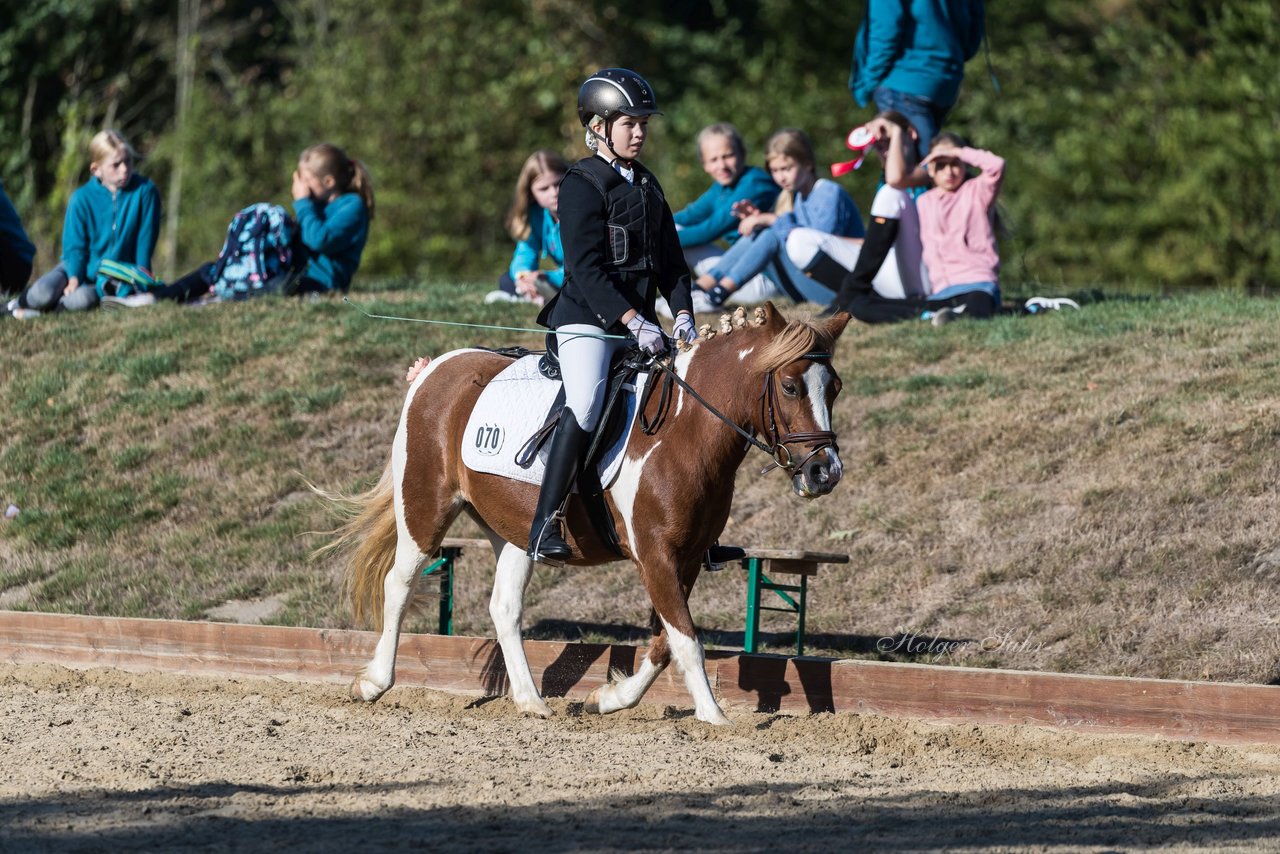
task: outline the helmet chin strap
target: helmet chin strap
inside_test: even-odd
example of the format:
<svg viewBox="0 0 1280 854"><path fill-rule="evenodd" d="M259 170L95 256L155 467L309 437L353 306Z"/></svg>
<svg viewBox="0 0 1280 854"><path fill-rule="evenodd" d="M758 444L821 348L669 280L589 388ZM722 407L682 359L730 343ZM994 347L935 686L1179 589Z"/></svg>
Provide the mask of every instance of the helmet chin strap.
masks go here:
<svg viewBox="0 0 1280 854"><path fill-rule="evenodd" d="M594 137L604 142L610 153L614 156L614 160L621 162L625 168L629 169L634 168L634 160L621 157L615 150L611 137L611 133L614 119L605 119L605 135L601 135L588 126L588 128Z"/></svg>

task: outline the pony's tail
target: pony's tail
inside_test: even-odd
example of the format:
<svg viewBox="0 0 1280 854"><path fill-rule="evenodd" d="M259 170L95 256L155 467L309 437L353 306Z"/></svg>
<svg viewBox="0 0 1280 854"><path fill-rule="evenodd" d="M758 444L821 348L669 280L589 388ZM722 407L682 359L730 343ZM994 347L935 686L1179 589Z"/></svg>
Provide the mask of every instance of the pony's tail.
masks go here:
<svg viewBox="0 0 1280 854"><path fill-rule="evenodd" d="M313 490L332 503L347 520L335 531L336 538L314 551L313 558L336 553L344 555L343 588L357 624L368 624L379 632L383 627L384 580L394 563L397 544L397 524L395 516L392 469L389 461L379 481L371 490L354 496L326 492L312 486Z"/></svg>

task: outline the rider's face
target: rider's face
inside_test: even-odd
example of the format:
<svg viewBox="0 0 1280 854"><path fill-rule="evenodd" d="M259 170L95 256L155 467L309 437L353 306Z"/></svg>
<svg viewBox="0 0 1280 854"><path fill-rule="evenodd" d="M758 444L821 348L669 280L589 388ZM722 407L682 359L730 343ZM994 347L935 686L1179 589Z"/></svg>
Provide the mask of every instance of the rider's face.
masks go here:
<svg viewBox="0 0 1280 854"><path fill-rule="evenodd" d="M628 160L636 158L642 149L647 136L648 116L634 117L621 114L613 123L611 131L611 139L616 156Z"/></svg>

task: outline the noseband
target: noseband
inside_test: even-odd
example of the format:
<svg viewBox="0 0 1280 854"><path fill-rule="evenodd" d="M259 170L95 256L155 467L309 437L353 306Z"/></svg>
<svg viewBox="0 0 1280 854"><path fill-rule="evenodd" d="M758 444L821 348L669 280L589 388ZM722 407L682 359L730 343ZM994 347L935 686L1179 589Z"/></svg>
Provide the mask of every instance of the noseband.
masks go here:
<svg viewBox="0 0 1280 854"><path fill-rule="evenodd" d="M779 422L775 373L771 371L765 375L761 392L759 396L761 423L767 448L774 462L762 469L761 475L775 468L781 468L789 472L802 467L817 454L825 450L838 451L836 434L832 431L808 431L792 432L784 419ZM807 452L797 463L788 445L793 443L802 444ZM813 361L829 360L830 355L822 353L806 353L802 358Z"/></svg>

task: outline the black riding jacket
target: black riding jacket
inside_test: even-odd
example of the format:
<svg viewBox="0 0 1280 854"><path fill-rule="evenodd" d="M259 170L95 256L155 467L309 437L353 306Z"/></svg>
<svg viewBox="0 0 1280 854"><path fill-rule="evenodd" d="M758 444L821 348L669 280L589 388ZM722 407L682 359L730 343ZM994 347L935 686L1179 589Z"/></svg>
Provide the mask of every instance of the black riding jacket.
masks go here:
<svg viewBox="0 0 1280 854"><path fill-rule="evenodd" d="M666 298L673 313L692 310L690 274L676 233L675 223L657 179L639 161L634 163L634 184L630 184L603 158L593 155L572 165L560 183L559 212L566 275L560 292L542 309L537 322L554 329L568 324L592 324L611 332L626 332L619 319L632 307L651 321L658 322L654 305L659 292Z"/></svg>

